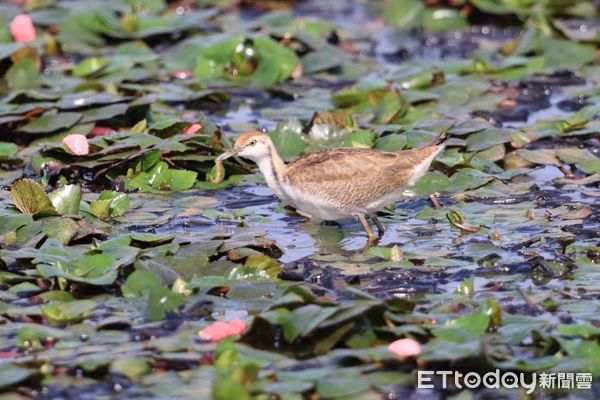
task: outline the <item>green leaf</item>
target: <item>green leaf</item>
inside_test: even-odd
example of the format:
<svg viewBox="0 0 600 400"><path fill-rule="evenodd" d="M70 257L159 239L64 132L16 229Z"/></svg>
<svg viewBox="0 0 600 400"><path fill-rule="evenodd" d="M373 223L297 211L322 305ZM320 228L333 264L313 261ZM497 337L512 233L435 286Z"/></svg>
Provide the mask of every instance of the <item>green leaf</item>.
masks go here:
<svg viewBox="0 0 600 400"><path fill-rule="evenodd" d="M408 104L398 90L380 89L381 90L372 91L369 96L372 105L376 104L373 111L375 115L374 121L375 123L386 124L390 123L407 112L408 108Z"/></svg>
<svg viewBox="0 0 600 400"><path fill-rule="evenodd" d="M143 297L147 296L151 290L159 288L163 286L162 282L158 276L152 272L144 270L137 270L130 274L125 283L121 286L121 290L124 297L132 298L137 297Z"/></svg>
<svg viewBox="0 0 600 400"><path fill-rule="evenodd" d="M557 150L557 157L567 163L576 165L582 171L588 174L600 172L600 159L587 150L578 148L571 147L569 148L561 148Z"/></svg>
<svg viewBox="0 0 600 400"><path fill-rule="evenodd" d="M569 325L565 324L561 324L557 326L557 330L560 335L565 336L579 336L587 339L591 338L596 337L600 334L600 328L599 328L588 323L582 324L573 324Z"/></svg>
<svg viewBox="0 0 600 400"><path fill-rule="evenodd" d="M79 208L82 197L82 192L78 185L66 185L50 193L49 197L56 211L61 215L75 215L79 213Z"/></svg>
<svg viewBox="0 0 600 400"><path fill-rule="evenodd" d="M450 183L450 179L445 175L441 173L437 172L428 172L415 183L413 190L419 195L430 195L435 193L444 191Z"/></svg>
<svg viewBox="0 0 600 400"><path fill-rule="evenodd" d="M450 178L450 182L443 190L446 192L455 193L477 188L484 185L492 180L492 176L474 169L470 169L468 170L462 170L456 173Z"/></svg>
<svg viewBox="0 0 600 400"><path fill-rule="evenodd" d="M436 8L432 9L428 8L423 13L423 25L426 31L431 32L435 32L466 29L470 26L468 21L462 14L460 10L447 8Z"/></svg>
<svg viewBox="0 0 600 400"><path fill-rule="evenodd" d="M52 218L50 219L46 219L42 221L42 229L46 234L49 238L54 238L58 240L63 244L68 244L73 238L76 234L80 227L77 221L70 218Z"/></svg>
<svg viewBox="0 0 600 400"><path fill-rule="evenodd" d="M214 382L212 387L211 396L216 400L228 400L232 399L241 400L251 400L252 397L250 395L243 385L236 380L231 377L218 377Z"/></svg>
<svg viewBox="0 0 600 400"><path fill-rule="evenodd" d="M262 254L256 255L251 255L246 259L245 266L247 267L256 269L264 271L269 277L273 279L277 277L282 270L281 265L277 261L270 257Z"/></svg>
<svg viewBox="0 0 600 400"><path fill-rule="evenodd" d="M358 373L356 376L341 377L331 376L317 381L316 390L318 395L322 398L333 398L346 397L359 394L361 392L368 390L370 386L368 382L362 378Z"/></svg>
<svg viewBox="0 0 600 400"><path fill-rule="evenodd" d="M596 49L595 45L578 43L573 41L547 37L540 34L538 46L546 59L546 64L554 69L577 69L588 63L592 63L596 58Z"/></svg>
<svg viewBox="0 0 600 400"><path fill-rule="evenodd" d="M96 73L102 70L108 66L108 62L105 58L101 57L90 57L77 64L73 69L73 74L77 76L82 77L88 76Z"/></svg>
<svg viewBox="0 0 600 400"><path fill-rule="evenodd" d="M366 130L358 130L347 135L342 143L342 147L348 147L371 148L374 144L377 136L374 132Z"/></svg>
<svg viewBox="0 0 600 400"><path fill-rule="evenodd" d="M101 219L106 219L118 217L124 215L129 207L130 201L127 194L113 191L104 191L99 195L98 199L90 204L91 212L93 215Z"/></svg>
<svg viewBox="0 0 600 400"><path fill-rule="evenodd" d="M42 342L48 341L50 339L59 340L64 339L68 339L74 336L74 332L37 324L25 324L19 329L16 341L17 345L22 348L26 348L41 349L43 346Z"/></svg>
<svg viewBox="0 0 600 400"><path fill-rule="evenodd" d="M309 304L293 310L290 315L288 324L284 325L284 334L287 341L291 343L299 336L306 336L324 321L337 312L337 307L322 307L313 304Z"/></svg>
<svg viewBox="0 0 600 400"><path fill-rule="evenodd" d="M164 319L168 310L173 310L178 308L185 303L185 296L174 292L165 287L156 287L149 290L147 305L144 314L145 321L156 321Z"/></svg>
<svg viewBox="0 0 600 400"><path fill-rule="evenodd" d="M392 134L385 136L381 137L375 142L374 148L380 150L390 152L394 152L402 150L406 147L407 139L405 135L401 134Z"/></svg>
<svg viewBox="0 0 600 400"><path fill-rule="evenodd" d="M116 280L118 273L118 266L117 259L109 254L93 254L76 259L68 266L62 262L55 262L50 265L42 264L36 266L39 272L44 278L55 277L59 277L67 279L68 281L79 282L94 285L110 285Z"/></svg>
<svg viewBox="0 0 600 400"><path fill-rule="evenodd" d="M42 187L36 182L30 179L21 179L13 184L11 188L11 198L15 206L24 214L55 214L56 211L49 197L45 193Z"/></svg>
<svg viewBox="0 0 600 400"><path fill-rule="evenodd" d="M261 36L254 39L249 39L240 36L222 41L216 44L200 50L194 71L194 75L201 80L213 80L217 78L240 81L246 83L267 86L286 81L299 63L299 59L293 51L275 41L267 36Z"/></svg>
<svg viewBox="0 0 600 400"><path fill-rule="evenodd" d="M97 200L90 204L91 214L101 219L108 219L110 214L110 208L112 201L110 200Z"/></svg>
<svg viewBox="0 0 600 400"><path fill-rule="evenodd" d="M81 321L91 316L91 311L95 309L98 305L96 302L89 300L78 300L66 302L50 304L46 304L41 307L43 315L53 324L63 324Z"/></svg>
<svg viewBox="0 0 600 400"><path fill-rule="evenodd" d="M18 150L18 146L16 144L7 142L0 142L0 160L12 159L16 154Z"/></svg>
<svg viewBox="0 0 600 400"><path fill-rule="evenodd" d="M140 380L145 375L151 372L152 369L149 363L141 357L133 356L121 356L112 361L109 369L111 373L119 373L125 376L135 382Z"/></svg>
<svg viewBox="0 0 600 400"><path fill-rule="evenodd" d="M35 88L40 85L40 76L36 62L34 60L27 58L12 65L6 73L5 78L7 80L8 84L12 90L19 90Z"/></svg>
<svg viewBox="0 0 600 400"><path fill-rule="evenodd" d="M297 120L289 120L280 122L270 136L281 157L285 159L289 158L296 157L302 154L308 145L303 133L303 125Z"/></svg>
<svg viewBox="0 0 600 400"><path fill-rule="evenodd" d="M156 178L152 183L152 188L159 190L172 191L180 191L190 189L194 184L197 177L197 173L192 171L167 169L156 176Z"/></svg>
<svg viewBox="0 0 600 400"><path fill-rule="evenodd" d="M21 382L32 376L35 372L34 370L20 367L11 363L5 362L0 364L0 389L5 389Z"/></svg>
<svg viewBox="0 0 600 400"><path fill-rule="evenodd" d="M40 133L50 133L62 129L66 129L72 127L82 118L82 114L71 112L66 112L54 114L47 113L33 120L21 128L20 131L33 134Z"/></svg>
<svg viewBox="0 0 600 400"><path fill-rule="evenodd" d="M383 16L387 25L402 29L406 29L418 26L420 24L422 12L426 6L421 1L417 0L390 0L387 4Z"/></svg>
<svg viewBox="0 0 600 400"><path fill-rule="evenodd" d="M485 303L480 306L476 313L472 315L460 317L451 322L451 326L457 326L474 335L480 335L486 332L490 326L491 327L495 328L500 325L499 307L496 301L488 298Z"/></svg>

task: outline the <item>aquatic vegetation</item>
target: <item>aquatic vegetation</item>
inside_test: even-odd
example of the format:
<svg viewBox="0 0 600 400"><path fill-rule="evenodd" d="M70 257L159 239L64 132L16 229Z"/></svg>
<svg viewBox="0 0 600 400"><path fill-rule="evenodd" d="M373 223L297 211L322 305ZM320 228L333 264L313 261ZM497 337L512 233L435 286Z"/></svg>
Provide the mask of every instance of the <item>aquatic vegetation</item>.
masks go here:
<svg viewBox="0 0 600 400"><path fill-rule="evenodd" d="M405 397L415 390L417 370L545 372L585 372L600 377L598 306L600 247L599 185L600 181L598 15L592 1L469 1L459 2L403 0L317 2L119 0L0 3L0 390L5 398L46 397L243 398ZM414 187L415 197L379 212L386 233L377 245L362 253L365 237L359 222L313 223L281 205L245 160L232 157L215 166L214 161L245 131L266 129L284 160L339 146L397 151L422 146L450 126L448 146ZM517 397L517 390L501 389L490 394ZM555 388L544 395L566 396L570 389ZM463 389L464 395L486 396L490 391ZM571 396L596 393L574 389Z"/></svg>

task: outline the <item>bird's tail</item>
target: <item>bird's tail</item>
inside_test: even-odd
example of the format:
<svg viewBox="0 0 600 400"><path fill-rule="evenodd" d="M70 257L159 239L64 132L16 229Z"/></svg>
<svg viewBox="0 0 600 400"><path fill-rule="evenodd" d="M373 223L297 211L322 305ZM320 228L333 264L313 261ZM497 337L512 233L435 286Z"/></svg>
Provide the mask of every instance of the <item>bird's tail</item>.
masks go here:
<svg viewBox="0 0 600 400"><path fill-rule="evenodd" d="M436 146L442 144L448 139L449 135L449 131L454 127L454 123L451 123L451 124L443 129L442 130L432 141L425 146L423 147L427 147Z"/></svg>

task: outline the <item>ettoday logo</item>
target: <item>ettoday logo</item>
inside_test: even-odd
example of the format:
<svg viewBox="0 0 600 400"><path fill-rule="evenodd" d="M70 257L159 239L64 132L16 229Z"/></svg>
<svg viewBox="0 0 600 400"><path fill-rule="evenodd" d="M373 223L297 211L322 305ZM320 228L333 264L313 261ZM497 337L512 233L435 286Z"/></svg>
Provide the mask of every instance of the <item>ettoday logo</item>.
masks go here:
<svg viewBox="0 0 600 400"><path fill-rule="evenodd" d="M482 374L475 372L462 373L457 371L417 371L417 389L447 389L450 383L458 389L468 388L469 389L474 389L483 387L491 389L498 389L502 388L511 389L516 389L521 388L525 389L527 394L533 393L536 388L545 389L591 389L592 383L592 375L588 373L534 373L530 374L509 372L502 372L498 369Z"/></svg>

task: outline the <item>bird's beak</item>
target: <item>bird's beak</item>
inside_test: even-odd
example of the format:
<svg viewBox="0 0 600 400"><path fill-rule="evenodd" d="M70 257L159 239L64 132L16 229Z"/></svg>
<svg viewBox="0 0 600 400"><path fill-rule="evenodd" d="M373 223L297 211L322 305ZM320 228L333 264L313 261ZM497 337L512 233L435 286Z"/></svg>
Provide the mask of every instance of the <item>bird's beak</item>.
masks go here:
<svg viewBox="0 0 600 400"><path fill-rule="evenodd" d="M235 147L233 147L228 150L217 157L217 161L221 161L234 156L239 153L239 151L242 149Z"/></svg>

